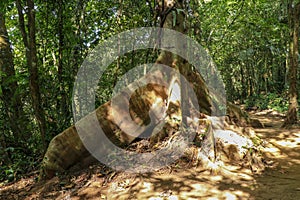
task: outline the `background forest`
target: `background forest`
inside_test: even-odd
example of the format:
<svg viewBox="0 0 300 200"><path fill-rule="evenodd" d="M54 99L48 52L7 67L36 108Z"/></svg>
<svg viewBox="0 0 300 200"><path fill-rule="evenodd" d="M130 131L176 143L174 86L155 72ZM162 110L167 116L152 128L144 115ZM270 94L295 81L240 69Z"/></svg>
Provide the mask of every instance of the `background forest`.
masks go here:
<svg viewBox="0 0 300 200"><path fill-rule="evenodd" d="M73 124L72 113L72 96L73 86L78 69L89 52L100 42L120 32L139 27L159 26L156 9L156 2L149 0L77 0L73 1L59 0L50 1L32 0L1 0L0 5L0 75L1 79L0 96L0 180L6 179L13 180L28 172L38 168L50 140L59 133ZM188 34L205 48L213 58L223 78L227 93L227 100L241 104L245 104L246 108L271 109L286 113L289 106L289 90L290 80L294 80L300 89L300 80L296 65L294 73L289 73L292 32L299 28L299 20L292 20L294 11L299 14L298 1L270 0L229 0L195 1L191 0L188 7L187 20ZM101 105L110 99L113 88L117 82L119 77L132 68L141 64L154 62L158 52L150 54L148 50L134 51L120 58L109 67L99 84L99 90L97 94L97 105ZM300 90L294 90L299 95Z"/></svg>

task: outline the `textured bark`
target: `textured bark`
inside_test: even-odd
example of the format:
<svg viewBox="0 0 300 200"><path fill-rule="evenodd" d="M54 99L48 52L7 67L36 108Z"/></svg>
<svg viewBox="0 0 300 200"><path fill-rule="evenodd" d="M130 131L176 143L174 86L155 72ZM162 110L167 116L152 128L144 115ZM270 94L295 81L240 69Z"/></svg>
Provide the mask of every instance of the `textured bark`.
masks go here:
<svg viewBox="0 0 300 200"><path fill-rule="evenodd" d="M114 98L121 102L118 107L112 107L110 101L102 105L92 113L80 120L79 123L83 122L88 124L92 115L96 114L99 124L109 140L119 147L125 147L136 139L136 137L144 136L149 137L160 122L159 120L152 120L159 117L153 115L151 110L155 104L154 109L159 109L164 106L165 103L168 98L168 89L160 85L162 84L149 84L135 91L128 102L126 91L123 91L116 96ZM86 166L88 163L84 160L93 161L89 152L88 152L78 134L78 131L74 125L53 138L49 145L48 149L43 160L42 169L40 176L42 178L50 178L54 176L56 172L61 172L68 169L78 163L81 163L81 166ZM178 127L178 123L171 120L176 117L177 121L181 121L181 115L180 106L177 101L174 102L170 102L167 110L163 110L167 115L164 127L155 135L150 138L150 142L153 146L157 142L162 140L165 136L170 136L176 132ZM127 124L125 116L127 112L125 104L129 104L129 108L130 114L135 123L141 126L151 124L150 128L146 129L139 135L132 136L125 133L122 126ZM87 125L86 128L81 129L86 138L92 137L95 132L93 126ZM118 125L115 121L118 118L125 121L124 123ZM100 147L97 152L101 151Z"/></svg>
<svg viewBox="0 0 300 200"><path fill-rule="evenodd" d="M163 80L163 76L158 70L154 80L159 84L148 84L144 87L140 88L134 92L129 101L128 102L127 96L131 96L124 91L114 97L120 103L118 108L113 108L110 101L99 107L95 112L84 118L81 120L86 120L88 124L89 116L95 114L103 131L112 142L118 146L125 147L138 137L142 135L148 137L160 122L159 120L154 120L160 118L152 114L151 110L155 104L154 109L160 109L164 106L171 94L169 93L172 89L163 87L159 82ZM78 135L76 128L73 126L55 137L50 143L44 158L41 178L45 177L48 178L52 177L55 173L65 170L73 166L79 162L82 162L84 167L85 158L90 157L89 152L87 151ZM182 115L179 102L176 99L175 101L169 101L167 110L162 110L162 112L166 112L168 119L163 129L156 134L150 137L150 143L153 145L167 136L171 136L175 132L178 124L171 121L175 116L178 121L182 121ZM127 112L125 104L129 104L129 109L132 120L137 124L141 126L147 125L151 122L151 126L139 135L132 136L127 134L122 131L124 127L118 127L123 125L126 126L126 118L125 116ZM93 137L94 132L91 127L82 130L87 137ZM118 126L115 122L116 117L125 122ZM174 81L174 77L172 77L166 82L170 82ZM90 161L94 159L86 159ZM163 55L161 58L164 60Z"/></svg>
<svg viewBox="0 0 300 200"><path fill-rule="evenodd" d="M290 34L289 55L289 75L288 73L289 81L289 106L286 118L283 127L287 127L291 125L296 124L298 121L297 114L298 108L297 95L298 97L297 90L297 80L298 74L297 70L298 66L298 62L299 54L298 50L299 46L299 30L300 22L299 24L300 16L300 3L294 4L296 3L293 0L289 1L288 13L289 17Z"/></svg>
<svg viewBox="0 0 300 200"><path fill-rule="evenodd" d="M90 155L84 146L74 125L52 139L44 158L41 177L47 177L49 178L53 176L55 172L60 172L69 168ZM150 116L148 114L153 103L158 102L163 103L167 96L167 89L161 86L153 84L148 84L148 85L140 89L134 93L131 99L130 107L129 107L131 116L135 116L133 120L140 125L144 125L148 124ZM121 105L115 110L111 105L111 100L101 106L88 116L87 116L81 120L87 120L92 114L96 114L99 123L103 131L112 142L118 146L123 147L131 143L135 138L135 137L128 135L122 131L115 122L114 119L118 116L124 116L122 115L128 111ZM121 93L115 97L121 101L119 102L130 103L126 99L126 94ZM93 131L83 130L87 137L94 132ZM156 105L160 107L164 105ZM112 113L118 113L115 115Z"/></svg>

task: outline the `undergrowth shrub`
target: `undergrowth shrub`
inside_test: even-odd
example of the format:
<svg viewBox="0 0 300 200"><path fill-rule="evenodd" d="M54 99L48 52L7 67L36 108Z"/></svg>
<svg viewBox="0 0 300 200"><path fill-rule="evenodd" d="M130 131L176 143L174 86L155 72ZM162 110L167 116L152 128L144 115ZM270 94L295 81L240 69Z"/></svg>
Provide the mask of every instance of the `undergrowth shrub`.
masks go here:
<svg viewBox="0 0 300 200"><path fill-rule="evenodd" d="M288 109L288 105L289 105L287 97L283 97L278 94L274 93L269 93L267 94L261 94L249 97L246 101L245 99L245 104L246 108L249 107L257 107L261 110L270 109L272 109L279 112L286 112Z"/></svg>

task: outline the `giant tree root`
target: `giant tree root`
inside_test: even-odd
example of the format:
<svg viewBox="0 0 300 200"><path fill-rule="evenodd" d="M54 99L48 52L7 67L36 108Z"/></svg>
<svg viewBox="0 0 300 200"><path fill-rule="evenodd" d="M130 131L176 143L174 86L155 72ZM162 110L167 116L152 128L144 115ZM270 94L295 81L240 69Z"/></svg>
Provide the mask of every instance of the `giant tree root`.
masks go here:
<svg viewBox="0 0 300 200"><path fill-rule="evenodd" d="M61 172L69 168L90 155L78 134L78 129L73 125L52 139L43 160L41 174L40 178L50 178L54 176L56 172ZM142 125L146 123L149 118L148 113L152 104L156 103L158 107L163 107L162 102L163 104L167 96L166 88L155 84L149 84L140 91L135 92L133 95L132 101L130 105L130 110L133 115L135 115L135 119L137 123ZM103 131L112 142L118 146L126 146L133 141L135 137L128 135L121 130L114 122L113 109L111 106L111 102L107 102L86 117L79 121L86 120L86 124L90 122L88 120L91 115L96 115L99 123ZM87 137L93 137L93 130L83 130ZM115 112L122 113L122 106ZM120 95L119 98L123 98L125 96ZM93 127L89 127L87 128L93 129ZM138 99L134 96L140 97Z"/></svg>

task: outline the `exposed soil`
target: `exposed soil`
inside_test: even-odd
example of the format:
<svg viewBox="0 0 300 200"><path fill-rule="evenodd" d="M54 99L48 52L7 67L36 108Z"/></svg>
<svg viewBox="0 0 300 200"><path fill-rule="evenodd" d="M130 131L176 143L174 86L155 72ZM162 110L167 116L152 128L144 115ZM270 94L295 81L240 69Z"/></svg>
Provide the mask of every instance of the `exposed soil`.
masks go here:
<svg viewBox="0 0 300 200"><path fill-rule="evenodd" d="M37 173L27 178L22 179L16 182L7 184L0 184L0 199L73 199L77 200L92 199L171 199L254 199L283 199L290 200L300 199L300 128L295 127L289 130L280 128L283 120L282 116L278 113L270 111L251 113L252 117L259 119L265 126L265 128L255 129L256 134L266 141L264 150L265 162L268 163L268 167L262 174L256 174L250 169L242 166L230 165L224 165L220 171L214 174L209 170L202 169L201 166L196 166L190 161L182 159L175 164L171 166L154 173L134 175L135 174L116 173L100 165L95 165L80 171L74 171L65 175L57 176L49 181L36 183Z"/></svg>

